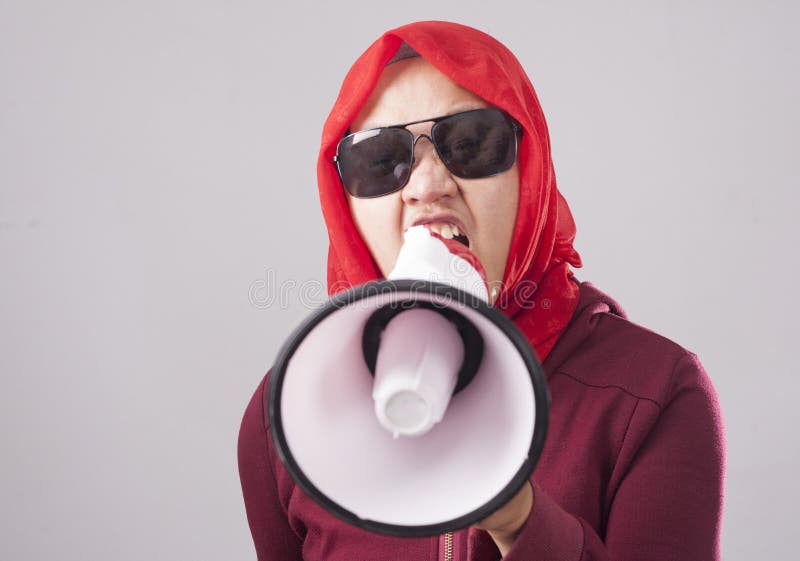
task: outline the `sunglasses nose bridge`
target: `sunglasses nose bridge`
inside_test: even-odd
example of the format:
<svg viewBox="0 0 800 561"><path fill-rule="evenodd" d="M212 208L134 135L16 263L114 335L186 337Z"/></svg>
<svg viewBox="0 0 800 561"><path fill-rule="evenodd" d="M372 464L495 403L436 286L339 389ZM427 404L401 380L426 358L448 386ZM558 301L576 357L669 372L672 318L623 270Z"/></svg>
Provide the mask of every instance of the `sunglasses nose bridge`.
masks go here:
<svg viewBox="0 0 800 561"><path fill-rule="evenodd" d="M428 133L422 133L414 137L412 133L412 152L411 165L413 169L416 158L415 159L416 148L418 141L423 138L427 139L434 147L435 151L435 146L434 142L432 138Z"/></svg>
<svg viewBox="0 0 800 561"><path fill-rule="evenodd" d="M426 133L422 133L413 138L413 142L412 143L415 148L417 143L420 139L425 138L430 142L433 144L433 140L431 136Z"/></svg>

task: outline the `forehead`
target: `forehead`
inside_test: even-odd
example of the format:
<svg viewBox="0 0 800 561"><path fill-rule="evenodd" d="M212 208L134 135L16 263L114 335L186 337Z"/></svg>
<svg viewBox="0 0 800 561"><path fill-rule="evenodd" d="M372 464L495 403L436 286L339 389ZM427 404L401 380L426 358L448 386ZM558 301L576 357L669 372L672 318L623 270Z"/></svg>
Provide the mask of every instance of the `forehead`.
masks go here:
<svg viewBox="0 0 800 561"><path fill-rule="evenodd" d="M364 106L350 126L354 131L415 121L455 113L466 110L490 106L482 98L458 85L436 69L421 57L417 57L393 63L385 68L375 88Z"/></svg>

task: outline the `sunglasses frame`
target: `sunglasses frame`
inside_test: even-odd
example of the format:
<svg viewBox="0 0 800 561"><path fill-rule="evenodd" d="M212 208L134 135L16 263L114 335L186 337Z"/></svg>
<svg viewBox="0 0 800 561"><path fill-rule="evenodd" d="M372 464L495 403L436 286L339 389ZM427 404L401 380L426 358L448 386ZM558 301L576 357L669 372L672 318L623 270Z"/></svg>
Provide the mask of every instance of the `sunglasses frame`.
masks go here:
<svg viewBox="0 0 800 561"><path fill-rule="evenodd" d="M437 155L451 174L463 179L482 179L498 175L510 169L517 160L519 145L519 138L523 132L523 128L516 119L500 108L492 107L483 107L432 118L423 119L401 124L373 128L345 134L337 145L336 155L332 156L332 161L335 165L343 188L354 198L366 199L382 197L401 190L410 182L411 172L403 183L390 191L374 195L364 196L357 196L351 193L345 184L340 166L341 162L340 151L343 142L354 135L375 131L391 129L405 129L412 139L411 146L411 160L410 165L412 170L415 162L415 150L416 144L421 138L425 138L432 144ZM511 166L494 173L472 178L465 178L459 175L449 168L439 152L439 148L433 138L435 128L442 121L476 112L499 112L510 124L514 137L514 156ZM408 126L429 122L433 123L429 132L414 136L412 132L407 130Z"/></svg>

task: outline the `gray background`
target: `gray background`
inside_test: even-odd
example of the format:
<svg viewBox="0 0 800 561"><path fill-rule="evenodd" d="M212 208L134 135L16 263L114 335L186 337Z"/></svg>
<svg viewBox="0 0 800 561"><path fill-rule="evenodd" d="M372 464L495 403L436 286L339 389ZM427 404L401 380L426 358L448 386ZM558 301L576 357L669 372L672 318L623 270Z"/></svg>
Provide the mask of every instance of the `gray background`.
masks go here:
<svg viewBox="0 0 800 561"><path fill-rule="evenodd" d="M791 554L798 494L798 376L789 350L796 336L798 252L797 135L800 127L796 1L526 2L490 5L487 1L332 3L228 1L0 1L0 559L17 560L249 559L254 556L242 505L235 459L235 443L242 409L291 328L321 299L326 240L315 188L315 157L322 124L349 64L385 29L417 19L452 19L492 33L511 48L529 71L549 120L560 187L574 209L585 268L578 273L621 300L632 318L698 352L720 393L727 431L729 464L722 550L727 560L787 558Z"/></svg>

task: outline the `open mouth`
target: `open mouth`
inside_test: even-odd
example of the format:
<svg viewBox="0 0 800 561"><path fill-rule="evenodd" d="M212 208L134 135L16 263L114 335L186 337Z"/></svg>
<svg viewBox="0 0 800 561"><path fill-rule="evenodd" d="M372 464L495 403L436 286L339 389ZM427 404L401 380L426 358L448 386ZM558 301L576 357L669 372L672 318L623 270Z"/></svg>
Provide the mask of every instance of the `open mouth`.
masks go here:
<svg viewBox="0 0 800 561"><path fill-rule="evenodd" d="M425 225L431 232L446 240L454 240L469 248L470 246L470 242L467 236L460 231L459 227L453 224L440 222L435 222L426 224Z"/></svg>

